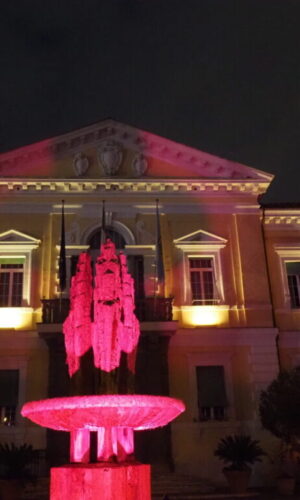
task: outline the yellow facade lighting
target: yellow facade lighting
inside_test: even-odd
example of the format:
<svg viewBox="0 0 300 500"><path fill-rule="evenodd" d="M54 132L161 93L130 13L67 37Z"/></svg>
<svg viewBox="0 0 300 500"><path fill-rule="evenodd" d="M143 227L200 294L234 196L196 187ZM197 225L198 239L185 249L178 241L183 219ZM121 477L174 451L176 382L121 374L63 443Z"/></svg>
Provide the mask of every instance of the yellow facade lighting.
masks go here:
<svg viewBox="0 0 300 500"><path fill-rule="evenodd" d="M12 307L0 307L0 329L27 329L32 327L32 320L33 312L32 308Z"/></svg>

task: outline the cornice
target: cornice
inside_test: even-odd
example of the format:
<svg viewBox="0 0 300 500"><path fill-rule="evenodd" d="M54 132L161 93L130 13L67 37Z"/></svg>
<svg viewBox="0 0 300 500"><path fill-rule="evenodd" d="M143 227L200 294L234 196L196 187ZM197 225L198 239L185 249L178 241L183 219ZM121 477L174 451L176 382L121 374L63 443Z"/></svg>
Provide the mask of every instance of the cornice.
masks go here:
<svg viewBox="0 0 300 500"><path fill-rule="evenodd" d="M4 175L9 171L22 176L22 171L27 164L38 165L48 160L56 161L67 155L74 155L81 152L88 147L98 147L102 140L111 139L118 142L125 148L149 157L153 157L171 164L182 166L199 173L200 178L253 179L262 181L269 185L273 178L273 175L248 166L221 158L216 156L156 135L113 120L106 120L97 124L42 141L38 143L20 148L0 155L0 175Z"/></svg>
<svg viewBox="0 0 300 500"><path fill-rule="evenodd" d="M178 246L187 244L190 245L208 244L219 245L226 245L227 240L215 234L202 230L198 230L178 238L173 240L174 244Z"/></svg>
<svg viewBox="0 0 300 500"><path fill-rule="evenodd" d="M30 251L37 248L40 244L42 240L31 237L31 236L16 230L10 230L4 232L0 234L0 246L2 250L11 251L16 251L18 248L18 251Z"/></svg>
<svg viewBox="0 0 300 500"><path fill-rule="evenodd" d="M292 209L286 208L288 209L271 209L266 211L264 221L266 225L270 226L270 228L276 229L279 225L280 227L285 226L300 226L300 209Z"/></svg>
<svg viewBox="0 0 300 500"><path fill-rule="evenodd" d="M281 257L284 258L299 258L300 246L300 244L296 245L292 243L287 243L285 244L275 244L274 247L275 252Z"/></svg>
<svg viewBox="0 0 300 500"><path fill-rule="evenodd" d="M54 193L62 193L83 194L96 192L139 193L151 194L156 193L172 193L181 194L188 193L191 195L206 194L213 195L223 195L227 193L235 194L236 193L258 195L264 193L268 187L269 183L256 179L247 180L243 179L231 181L212 179L199 180L187 179L117 179L113 178L107 179L62 179L58 180L48 179L32 179L0 178L0 193L2 194L13 192L16 194L36 193L41 194L41 192Z"/></svg>
<svg viewBox="0 0 300 500"><path fill-rule="evenodd" d="M190 252L199 251L201 248L201 251L206 252L217 252L224 248L227 244L219 244L214 242L208 243L207 242L203 243L199 242L183 243L184 244L176 243L174 242L175 247L178 248L184 252Z"/></svg>

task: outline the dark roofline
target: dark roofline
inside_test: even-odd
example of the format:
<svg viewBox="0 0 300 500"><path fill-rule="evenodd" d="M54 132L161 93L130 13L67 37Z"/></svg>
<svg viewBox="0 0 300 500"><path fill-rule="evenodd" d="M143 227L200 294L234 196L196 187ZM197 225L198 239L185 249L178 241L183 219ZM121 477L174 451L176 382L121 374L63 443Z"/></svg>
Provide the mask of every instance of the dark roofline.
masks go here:
<svg viewBox="0 0 300 500"><path fill-rule="evenodd" d="M260 204L261 207L265 209L300 209L300 201L298 202L270 202L272 203L265 202L258 200Z"/></svg>

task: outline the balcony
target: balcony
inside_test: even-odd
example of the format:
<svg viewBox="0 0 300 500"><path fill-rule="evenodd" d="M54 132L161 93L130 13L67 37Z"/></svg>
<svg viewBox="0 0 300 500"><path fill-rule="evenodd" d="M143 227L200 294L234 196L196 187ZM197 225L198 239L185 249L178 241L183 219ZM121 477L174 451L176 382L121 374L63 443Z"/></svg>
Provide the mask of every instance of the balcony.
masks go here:
<svg viewBox="0 0 300 500"><path fill-rule="evenodd" d="M138 319L142 322L148 322L155 321L159 322L172 321L172 304L173 298L151 297L136 300L136 309L135 311ZM61 323L66 319L69 309L69 298L63 298L61 299L42 299L42 323L45 324Z"/></svg>

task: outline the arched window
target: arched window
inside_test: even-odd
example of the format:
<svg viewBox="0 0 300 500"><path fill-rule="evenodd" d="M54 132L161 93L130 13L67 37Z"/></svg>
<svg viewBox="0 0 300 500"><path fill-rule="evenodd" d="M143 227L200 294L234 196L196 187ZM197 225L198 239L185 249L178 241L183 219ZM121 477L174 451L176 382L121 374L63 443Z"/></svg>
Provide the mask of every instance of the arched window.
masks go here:
<svg viewBox="0 0 300 500"><path fill-rule="evenodd" d="M110 227L107 227L105 230L106 237L110 239L115 243L117 251L125 248L126 242L124 238L121 234ZM101 227L94 232L92 234L88 239L87 242L91 250L99 250L100 248L101 234Z"/></svg>
<svg viewBox="0 0 300 500"><path fill-rule="evenodd" d="M93 268L100 251L101 231L101 227L95 230L87 239L87 244L89 247L88 251L91 257L93 265ZM121 234L110 227L107 227L105 230L106 237L111 239L115 244L117 250L121 250L125 248L126 242L124 238ZM71 256L71 277L76 273L76 267L78 259L78 255Z"/></svg>
<svg viewBox="0 0 300 500"><path fill-rule="evenodd" d="M127 260L128 268L131 275L133 276L135 284L135 293L136 297L142 298L145 296L144 287L144 260L143 255L128 255ZM93 268L100 251L101 231L101 227L97 227L87 238L86 243L89 247L88 251L92 260L92 266ZM111 239L116 246L117 252L124 250L127 243L124 236L112 226L106 226L105 231L106 237ZM71 276L75 275L78 256L77 254L71 257L71 263L70 267L71 271Z"/></svg>

